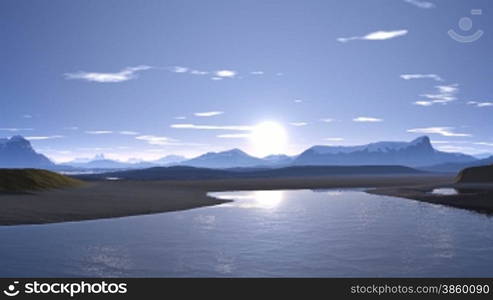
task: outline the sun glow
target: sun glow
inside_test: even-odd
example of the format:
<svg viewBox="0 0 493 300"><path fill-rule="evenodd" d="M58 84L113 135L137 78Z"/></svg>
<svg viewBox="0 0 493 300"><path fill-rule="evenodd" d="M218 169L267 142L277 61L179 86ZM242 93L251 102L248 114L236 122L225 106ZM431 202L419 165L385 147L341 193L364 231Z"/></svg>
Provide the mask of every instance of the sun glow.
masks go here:
<svg viewBox="0 0 493 300"><path fill-rule="evenodd" d="M254 154L261 157L266 156L272 154L278 154L285 153L287 149L288 136L285 128L278 123L271 121L266 121L255 126L250 135L250 139L253 149Z"/></svg>

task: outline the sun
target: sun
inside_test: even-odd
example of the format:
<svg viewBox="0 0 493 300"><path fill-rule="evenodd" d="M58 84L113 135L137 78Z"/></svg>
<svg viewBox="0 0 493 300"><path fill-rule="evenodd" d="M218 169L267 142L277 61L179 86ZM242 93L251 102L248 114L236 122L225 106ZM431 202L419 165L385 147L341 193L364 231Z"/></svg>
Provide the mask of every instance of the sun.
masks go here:
<svg viewBox="0 0 493 300"><path fill-rule="evenodd" d="M250 139L253 149L254 154L260 157L262 157L273 154L278 154L285 153L287 149L288 141L288 136L286 131L283 126L276 122L271 121L267 121L259 124L254 127L250 135Z"/></svg>

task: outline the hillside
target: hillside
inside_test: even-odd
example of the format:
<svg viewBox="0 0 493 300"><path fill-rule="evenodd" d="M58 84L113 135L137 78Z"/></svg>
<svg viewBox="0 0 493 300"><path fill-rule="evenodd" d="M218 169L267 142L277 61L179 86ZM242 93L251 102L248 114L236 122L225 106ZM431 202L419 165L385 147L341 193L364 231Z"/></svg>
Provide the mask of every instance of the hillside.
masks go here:
<svg viewBox="0 0 493 300"><path fill-rule="evenodd" d="M493 165L489 165L487 166L483 166L467 168L463 170L458 174L458 178L457 183L493 183Z"/></svg>
<svg viewBox="0 0 493 300"><path fill-rule="evenodd" d="M61 175L50 171L37 169L0 169L0 192L13 192L37 190L73 187L82 184L82 182L76 179Z"/></svg>
<svg viewBox="0 0 493 300"><path fill-rule="evenodd" d="M384 175L407 174L421 174L426 173L412 168L400 166L301 166L270 169L213 169L178 166L176 167L160 167L138 170L134 170L96 174L78 175L77 178L96 180L104 179L108 177L116 177L121 179L140 180L198 180L221 179L258 178L270 178L334 176Z"/></svg>

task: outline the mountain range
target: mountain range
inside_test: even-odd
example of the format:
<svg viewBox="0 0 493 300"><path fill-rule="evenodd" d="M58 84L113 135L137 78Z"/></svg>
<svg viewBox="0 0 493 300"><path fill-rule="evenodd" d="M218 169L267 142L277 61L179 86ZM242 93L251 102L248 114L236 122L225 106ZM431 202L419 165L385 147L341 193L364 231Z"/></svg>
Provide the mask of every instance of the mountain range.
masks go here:
<svg viewBox="0 0 493 300"><path fill-rule="evenodd" d="M339 147L327 146L315 146L308 149L299 155L293 162L294 165L403 165L413 167L420 167L445 163L464 163L476 161L476 158L465 154L444 152L434 149L428 136L422 136L410 142L381 142L358 146Z"/></svg>
<svg viewBox="0 0 493 300"><path fill-rule="evenodd" d="M272 155L262 158L254 157L238 149L219 152L211 152L189 159L175 155L170 155L154 161L144 161L122 162L105 158L104 155L99 155L92 159L76 160L67 163L56 165L45 156L36 152L32 147L29 141L21 136L14 136L9 139L0 139L0 167L7 168L20 168L27 167L53 169L61 170L68 169L139 169L160 166L174 166L179 165L200 168L226 169L231 168L274 168L294 166L331 166L398 165L423 168L429 171L455 172L466 167L485 164L493 162L493 157L481 160L465 154L444 152L434 149L428 137L424 136L409 142L379 142L356 146L312 146L297 156L277 155Z"/></svg>

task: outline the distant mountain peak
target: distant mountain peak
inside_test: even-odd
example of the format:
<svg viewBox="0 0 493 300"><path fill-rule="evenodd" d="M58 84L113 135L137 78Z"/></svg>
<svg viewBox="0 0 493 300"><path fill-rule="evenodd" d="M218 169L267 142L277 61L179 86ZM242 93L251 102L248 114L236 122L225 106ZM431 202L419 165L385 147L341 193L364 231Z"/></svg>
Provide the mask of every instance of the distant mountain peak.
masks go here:
<svg viewBox="0 0 493 300"><path fill-rule="evenodd" d="M10 138L0 139L0 167L15 168L25 168L29 167L36 168L48 168L55 165L45 156L36 152L32 147L30 141L19 135L15 135Z"/></svg>
<svg viewBox="0 0 493 300"><path fill-rule="evenodd" d="M431 142L429 137L427 136L423 136L419 137L410 142L410 144L415 145L423 144L426 145L430 145L431 147Z"/></svg>
<svg viewBox="0 0 493 300"><path fill-rule="evenodd" d="M378 142L365 145L351 146L315 146L310 148L298 156L293 163L297 165L388 165L423 166L441 163L442 162L460 162L473 161L476 159L468 155L442 152L434 149L428 136L421 136L409 142Z"/></svg>

